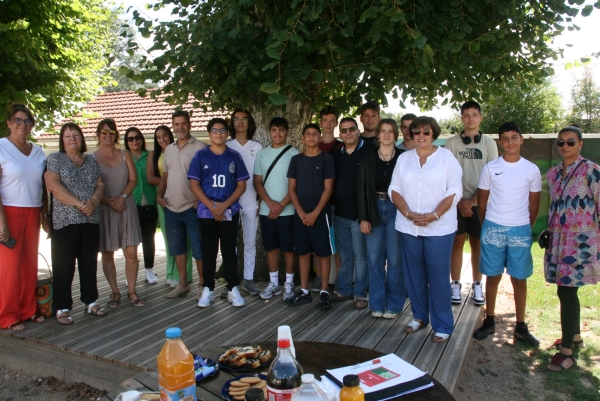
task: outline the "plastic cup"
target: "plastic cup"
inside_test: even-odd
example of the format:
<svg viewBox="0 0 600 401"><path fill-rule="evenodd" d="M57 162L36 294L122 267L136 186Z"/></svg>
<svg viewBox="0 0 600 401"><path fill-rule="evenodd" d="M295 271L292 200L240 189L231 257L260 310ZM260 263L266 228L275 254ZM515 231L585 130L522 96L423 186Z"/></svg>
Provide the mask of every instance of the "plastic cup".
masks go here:
<svg viewBox="0 0 600 401"><path fill-rule="evenodd" d="M121 401L140 401L141 399L141 393L138 391L134 390L130 390L121 394Z"/></svg>

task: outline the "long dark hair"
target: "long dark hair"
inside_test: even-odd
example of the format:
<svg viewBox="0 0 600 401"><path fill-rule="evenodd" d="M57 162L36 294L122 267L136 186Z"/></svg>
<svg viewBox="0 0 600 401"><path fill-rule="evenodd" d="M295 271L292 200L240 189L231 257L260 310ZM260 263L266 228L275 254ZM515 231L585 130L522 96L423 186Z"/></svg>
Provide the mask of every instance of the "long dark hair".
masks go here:
<svg viewBox="0 0 600 401"><path fill-rule="evenodd" d="M141 149L142 151L146 151L146 144L145 139L141 131L136 127L130 127L125 130L124 138L125 146L126 150L130 151L128 138L128 134L131 132L136 132L140 134L142 138L142 145Z"/></svg>
<svg viewBox="0 0 600 401"><path fill-rule="evenodd" d="M174 143L174 138L173 134L171 130L168 126L164 125L160 125L155 129L154 134L154 149L153 158L154 174L158 177L162 176L161 175L158 168L158 161L162 152L162 148L158 142L156 134L158 130L162 130L166 131L170 139L170 143Z"/></svg>
<svg viewBox="0 0 600 401"><path fill-rule="evenodd" d="M256 124L249 110L244 110L240 108L236 108L231 115L229 122L229 126L225 125L228 128L231 139L235 139L236 135L234 124L234 117L236 113L241 112L245 113L247 115L248 121L247 139L252 140L254 135L256 131Z"/></svg>

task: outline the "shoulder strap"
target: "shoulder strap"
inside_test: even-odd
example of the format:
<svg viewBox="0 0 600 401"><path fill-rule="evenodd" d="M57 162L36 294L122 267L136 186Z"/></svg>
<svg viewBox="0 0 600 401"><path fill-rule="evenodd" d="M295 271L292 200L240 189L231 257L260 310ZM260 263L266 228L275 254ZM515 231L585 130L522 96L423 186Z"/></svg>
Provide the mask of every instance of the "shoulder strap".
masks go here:
<svg viewBox="0 0 600 401"><path fill-rule="evenodd" d="M280 159L288 150L292 148L292 147L293 146L289 145L284 149L282 150L278 156L277 156L268 169L265 175L265 177L263 181L263 185L265 184L272 170L277 163Z"/></svg>

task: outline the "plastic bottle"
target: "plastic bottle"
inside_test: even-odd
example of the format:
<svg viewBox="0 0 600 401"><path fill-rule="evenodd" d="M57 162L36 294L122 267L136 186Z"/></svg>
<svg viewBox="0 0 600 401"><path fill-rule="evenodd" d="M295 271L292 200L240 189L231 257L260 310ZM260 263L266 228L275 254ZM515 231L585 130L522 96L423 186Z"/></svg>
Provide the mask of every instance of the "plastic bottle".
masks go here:
<svg viewBox="0 0 600 401"><path fill-rule="evenodd" d="M301 377L302 384L299 389L297 393L293 396L292 401L327 401L329 400L327 396L314 382L314 374L303 374Z"/></svg>
<svg viewBox="0 0 600 401"><path fill-rule="evenodd" d="M301 377L304 372L302 368L290 352L290 339L283 338L278 341L278 352L267 373L267 392L269 401L291 401L292 397L298 390L301 384Z"/></svg>
<svg viewBox="0 0 600 401"><path fill-rule="evenodd" d="M360 378L356 375L346 375L343 379L343 387L340 392L340 401L365 401L364 392L360 386Z"/></svg>
<svg viewBox="0 0 600 401"><path fill-rule="evenodd" d="M188 401L197 401L196 392L196 386L194 368L194 359L192 355L181 340L181 329L176 327L166 329L166 341L157 359L158 379L161 401L178 401L183 400Z"/></svg>

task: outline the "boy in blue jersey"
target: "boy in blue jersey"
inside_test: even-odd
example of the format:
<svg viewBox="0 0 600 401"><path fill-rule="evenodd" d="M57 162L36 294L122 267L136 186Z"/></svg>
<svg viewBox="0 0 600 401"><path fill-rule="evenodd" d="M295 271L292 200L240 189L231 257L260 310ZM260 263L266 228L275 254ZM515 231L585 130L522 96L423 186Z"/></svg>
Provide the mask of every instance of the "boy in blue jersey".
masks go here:
<svg viewBox="0 0 600 401"><path fill-rule="evenodd" d="M223 262L222 266L225 270L228 292L228 300L234 306L239 307L246 304L238 289L239 281L237 273L237 261L236 248L240 209L239 199L246 189L246 181L249 175L240 154L226 146L228 131L226 120L219 118L212 118L207 125L211 145L197 152L190 165L188 176L191 189L198 199L198 215L201 231L206 239L202 241L202 249L204 261L203 274L205 286L197 307L209 307L214 298L214 278L216 270L216 260L220 243Z"/></svg>
<svg viewBox="0 0 600 401"><path fill-rule="evenodd" d="M301 290L288 300L288 305L295 306L304 303L310 303L312 299L308 286L310 266L310 255L313 251L321 260L321 266L322 288L320 294L320 310L330 309L330 296L327 290L331 262L330 257L334 252L335 248L331 234L332 221L329 200L333 191L333 185L335 174L333 159L329 154L320 150L319 141L321 133L319 125L310 123L303 128L302 139L305 145L304 153L296 155L291 159L288 173L290 198L295 208L294 229L294 243L296 252L299 256Z"/></svg>

